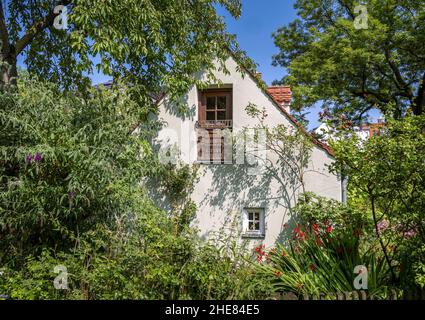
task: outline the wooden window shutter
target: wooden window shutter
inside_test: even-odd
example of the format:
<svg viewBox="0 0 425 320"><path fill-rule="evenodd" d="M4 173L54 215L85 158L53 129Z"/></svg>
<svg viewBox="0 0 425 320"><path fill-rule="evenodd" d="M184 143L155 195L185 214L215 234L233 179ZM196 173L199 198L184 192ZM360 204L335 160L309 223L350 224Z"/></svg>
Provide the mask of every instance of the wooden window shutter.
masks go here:
<svg viewBox="0 0 425 320"><path fill-rule="evenodd" d="M226 94L226 119L233 119L232 114L232 95L230 92Z"/></svg>
<svg viewBox="0 0 425 320"><path fill-rule="evenodd" d="M206 119L206 98L204 94L202 92L198 91L198 120L201 121L205 121Z"/></svg>

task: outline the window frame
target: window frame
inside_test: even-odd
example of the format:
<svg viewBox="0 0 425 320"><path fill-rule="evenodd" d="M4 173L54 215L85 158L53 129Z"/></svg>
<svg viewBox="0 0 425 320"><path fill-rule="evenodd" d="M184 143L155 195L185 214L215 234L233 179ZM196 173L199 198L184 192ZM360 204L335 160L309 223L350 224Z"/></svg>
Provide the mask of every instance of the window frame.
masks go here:
<svg viewBox="0 0 425 320"><path fill-rule="evenodd" d="M232 88L221 88L219 89L207 89L198 91L198 122L201 123L204 121L207 121L207 113L210 112L210 113L214 112L214 120L209 121L220 121L233 120L233 92ZM215 104L214 109L207 109L207 98L215 97ZM226 107L223 109L218 107L218 98L224 96L226 97ZM225 119L218 119L218 112L222 112L225 111ZM212 126L211 129L215 129Z"/></svg>
<svg viewBox="0 0 425 320"><path fill-rule="evenodd" d="M204 135L197 135L197 163L210 164L229 164L233 163L233 155L229 161L225 159L225 149L224 144L227 136L225 134L217 135L217 130L221 130L226 129L232 131L233 125L233 110L232 106L233 102L233 88L211 88L213 89L198 90L198 120L196 124L196 128L202 128L208 133L208 137ZM209 151L205 158L202 154L202 151L206 151L198 144L205 143L209 147ZM226 101L224 109L219 107L219 97L226 97ZM208 98L212 97L214 98L214 108L207 108ZM214 120L207 120L209 112L214 114ZM219 119L219 113L224 111L225 115L224 119ZM216 159L217 150L220 150L221 159ZM215 145L219 140L220 146ZM203 140L208 139L207 143Z"/></svg>
<svg viewBox="0 0 425 320"><path fill-rule="evenodd" d="M247 238L265 238L265 207L243 207L242 222L242 237ZM249 230L250 223L257 223L257 221L259 225L259 229L255 230ZM260 219L256 220L254 215L252 220L249 216L250 213L259 214L259 218Z"/></svg>

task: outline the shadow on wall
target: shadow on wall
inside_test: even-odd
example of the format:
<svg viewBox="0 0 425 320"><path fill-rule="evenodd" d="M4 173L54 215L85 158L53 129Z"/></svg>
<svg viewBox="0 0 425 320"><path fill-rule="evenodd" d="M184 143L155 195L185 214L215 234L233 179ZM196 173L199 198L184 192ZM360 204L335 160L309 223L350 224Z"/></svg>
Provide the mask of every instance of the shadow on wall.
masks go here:
<svg viewBox="0 0 425 320"><path fill-rule="evenodd" d="M211 175L211 185L203 186L209 190L201 190L206 196L198 205L198 210L205 208L216 208L207 213L212 217L215 211L226 212L230 211L239 212L245 207L266 207L266 221L274 227L280 223L280 231L276 242L281 242L289 237L289 232L296 223L293 211L297 198L302 190L298 172L287 163L298 162L296 154L291 150L284 148L284 155L278 156L274 155L274 160L267 159L263 160L257 159L257 164L263 161L264 171L256 175L248 175L249 165L225 164L217 164L201 165L202 170L198 173ZM180 104L168 100L164 100L164 106L167 113L182 121L189 119L193 120L196 116L196 106L186 104L190 97L186 95L180 98ZM171 206L166 194L161 194L155 181L149 181L146 185L151 197L161 209L169 211ZM159 146L154 144L154 149L158 150ZM285 229L285 225L292 226ZM274 217L269 217L271 212Z"/></svg>
<svg viewBox="0 0 425 320"><path fill-rule="evenodd" d="M290 231L296 220L293 213L293 208L300 191L300 183L293 171L283 165L278 161L273 164L272 162L266 164L263 172L256 175L248 175L248 165L224 164L212 164L204 166L204 171L199 174L209 174L207 171L211 172L211 186L204 192L207 196L199 203L199 208L216 208L221 212L230 210L239 212L245 207L266 207L266 220L268 224L280 224L280 232L275 242L282 242L290 236ZM210 212L210 217L215 213ZM269 216L273 213L273 217Z"/></svg>
<svg viewBox="0 0 425 320"><path fill-rule="evenodd" d="M180 99L170 100L167 96L164 100L164 104L165 110L169 115L179 118L182 121L188 120L192 120L195 118L196 114L196 106L197 105L193 104L191 106L186 102L189 101L189 96L190 95L186 94L179 98Z"/></svg>

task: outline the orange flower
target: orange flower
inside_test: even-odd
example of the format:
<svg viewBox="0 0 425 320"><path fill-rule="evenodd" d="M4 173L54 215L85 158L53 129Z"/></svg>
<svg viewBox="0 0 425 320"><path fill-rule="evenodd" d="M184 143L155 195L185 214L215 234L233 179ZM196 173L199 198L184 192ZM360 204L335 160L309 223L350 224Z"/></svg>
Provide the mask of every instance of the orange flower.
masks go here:
<svg viewBox="0 0 425 320"><path fill-rule="evenodd" d="M318 246L322 246L323 245L323 241L317 236L316 237L316 243Z"/></svg>
<svg viewBox="0 0 425 320"><path fill-rule="evenodd" d="M319 227L318 224L314 223L316 224L312 224L312 229L315 234L318 235L319 231L319 229L318 231Z"/></svg>

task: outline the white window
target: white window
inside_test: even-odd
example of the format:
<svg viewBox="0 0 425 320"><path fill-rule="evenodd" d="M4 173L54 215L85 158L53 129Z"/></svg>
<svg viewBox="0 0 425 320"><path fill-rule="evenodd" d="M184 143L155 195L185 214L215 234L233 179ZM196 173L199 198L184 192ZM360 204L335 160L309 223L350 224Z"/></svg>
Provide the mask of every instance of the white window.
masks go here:
<svg viewBox="0 0 425 320"><path fill-rule="evenodd" d="M265 233L265 216L264 212L265 212L264 208L245 208L243 211L243 237L253 237L257 238L260 237L264 237Z"/></svg>

